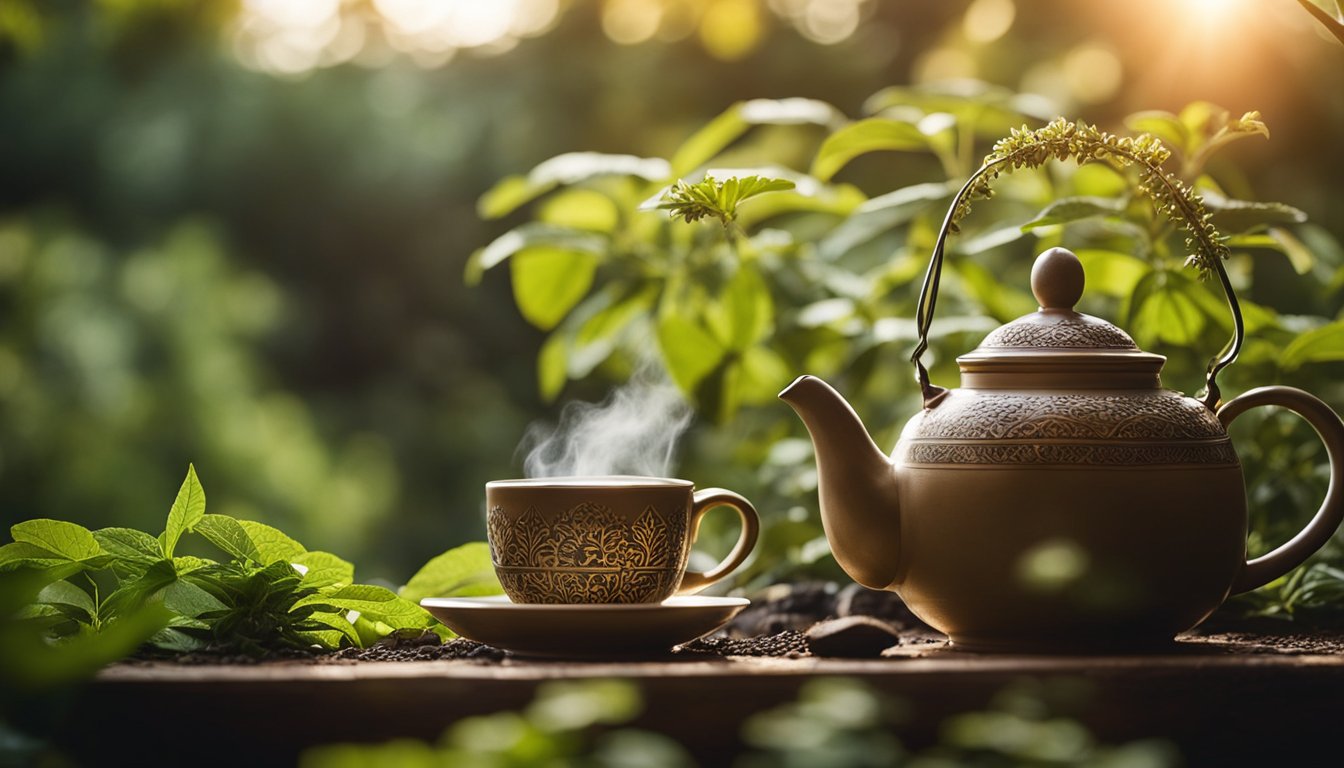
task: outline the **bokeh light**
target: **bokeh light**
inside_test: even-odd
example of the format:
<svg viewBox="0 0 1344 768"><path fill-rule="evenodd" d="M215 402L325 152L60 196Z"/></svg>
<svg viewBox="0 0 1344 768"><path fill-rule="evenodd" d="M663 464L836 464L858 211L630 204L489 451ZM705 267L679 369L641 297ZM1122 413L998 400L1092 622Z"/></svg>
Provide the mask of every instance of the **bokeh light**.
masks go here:
<svg viewBox="0 0 1344 768"><path fill-rule="evenodd" d="M1077 101L1089 104L1105 102L1114 96L1119 90L1123 75L1122 65L1116 53L1106 45L1098 43L1088 43L1074 48L1065 56L1063 70L1072 94Z"/></svg>
<svg viewBox="0 0 1344 768"><path fill-rule="evenodd" d="M244 0L235 28L235 51L246 66L270 72L292 75L353 60L375 65L385 63L387 49L406 54L423 66L440 66L460 50L499 54L512 48L521 38L539 35L549 29L560 13L560 0L373 0L367 3L356 0Z"/></svg>
<svg viewBox="0 0 1344 768"><path fill-rule="evenodd" d="M1010 30L1016 15L1016 7L1012 0L974 0L967 10L962 21L963 33L968 41L981 44L991 43L1003 37Z"/></svg>

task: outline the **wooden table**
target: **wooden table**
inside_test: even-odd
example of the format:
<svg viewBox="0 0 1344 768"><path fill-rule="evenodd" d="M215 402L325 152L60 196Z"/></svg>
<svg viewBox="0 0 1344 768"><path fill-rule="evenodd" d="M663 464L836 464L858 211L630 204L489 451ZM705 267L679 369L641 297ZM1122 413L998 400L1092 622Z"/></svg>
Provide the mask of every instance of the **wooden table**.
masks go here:
<svg viewBox="0 0 1344 768"><path fill-rule="evenodd" d="M982 709L1004 688L1024 679L1084 692L1057 715L1078 719L1106 744L1157 736L1177 743L1189 766L1241 765L1344 764L1344 653L1256 646L1253 639L1230 643L1190 640L1156 655L1088 657L979 656L935 646L872 661L804 658L701 658L612 663L557 662L520 660L328 663L282 662L241 666L188 666L164 663L119 665L106 670L75 700L69 729L57 741L74 754L115 760L115 746L134 730L136 744L156 743L156 754L170 757L180 749L208 749L207 760L239 765L288 764L306 746L341 741L382 741L400 736L433 740L457 718L525 706L544 681L618 677L636 682L644 692L647 709L633 725L666 733L687 746L706 765L724 764L738 748L739 726L748 714L795 699L800 685L824 675L856 678L909 704L911 717L898 735L909 748L936 742L938 725L950 715ZM208 713L195 724L182 724L184 713ZM139 765L153 757L140 754Z"/></svg>

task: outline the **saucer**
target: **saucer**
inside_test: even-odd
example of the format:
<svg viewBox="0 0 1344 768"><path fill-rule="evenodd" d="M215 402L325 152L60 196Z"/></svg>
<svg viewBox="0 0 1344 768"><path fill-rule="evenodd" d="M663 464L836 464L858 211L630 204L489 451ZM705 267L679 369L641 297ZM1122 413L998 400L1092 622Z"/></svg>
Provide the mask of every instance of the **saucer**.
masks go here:
<svg viewBox="0 0 1344 768"><path fill-rule="evenodd" d="M661 603L619 604L515 604L502 595L470 598L424 598L419 604L461 637L525 655L576 657L613 657L665 652L674 646L701 637L724 625L750 603L745 598L695 596L673 597Z"/></svg>

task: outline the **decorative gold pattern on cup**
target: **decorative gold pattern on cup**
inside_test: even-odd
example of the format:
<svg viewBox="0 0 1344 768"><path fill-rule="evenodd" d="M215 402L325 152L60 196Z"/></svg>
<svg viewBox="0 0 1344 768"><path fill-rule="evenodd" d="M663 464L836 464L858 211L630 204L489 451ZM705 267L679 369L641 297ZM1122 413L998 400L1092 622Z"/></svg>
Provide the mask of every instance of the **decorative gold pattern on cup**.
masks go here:
<svg viewBox="0 0 1344 768"><path fill-rule="evenodd" d="M488 534L494 568L510 600L521 603L637 603L662 601L676 590L684 572L686 551L686 514L680 509L667 518L650 504L633 522L597 503L583 502L548 520L531 505L513 519L501 506L492 506L487 515Z"/></svg>

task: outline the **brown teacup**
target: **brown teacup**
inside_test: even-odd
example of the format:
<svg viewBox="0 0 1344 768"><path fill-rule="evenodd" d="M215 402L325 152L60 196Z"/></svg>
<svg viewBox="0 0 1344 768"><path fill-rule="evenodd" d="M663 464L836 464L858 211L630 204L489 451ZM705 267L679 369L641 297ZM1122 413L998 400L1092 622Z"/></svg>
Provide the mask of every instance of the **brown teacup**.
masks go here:
<svg viewBox="0 0 1344 768"><path fill-rule="evenodd" d="M677 479L625 476L492 481L486 484L488 535L494 568L507 594L514 603L658 603L676 594L692 594L727 575L742 563L755 545L759 528L758 514L746 499L730 491L714 488L695 491L692 482ZM704 513L717 506L732 506L742 519L742 532L732 552L716 567L705 573L686 570L690 547Z"/></svg>

